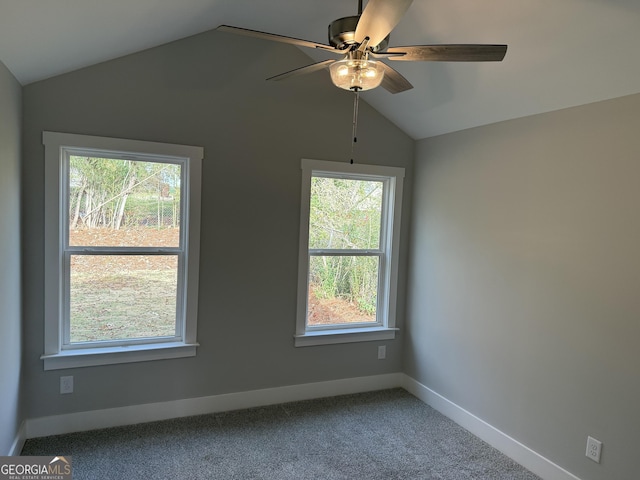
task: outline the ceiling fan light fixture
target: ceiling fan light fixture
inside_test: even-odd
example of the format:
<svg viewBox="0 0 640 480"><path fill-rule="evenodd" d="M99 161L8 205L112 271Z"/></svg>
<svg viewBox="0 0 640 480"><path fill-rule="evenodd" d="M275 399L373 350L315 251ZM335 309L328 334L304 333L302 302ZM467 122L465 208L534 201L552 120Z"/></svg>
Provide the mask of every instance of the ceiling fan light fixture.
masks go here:
<svg viewBox="0 0 640 480"><path fill-rule="evenodd" d="M332 81L338 87L347 90L366 91L378 87L382 82L384 75L384 71L379 62L370 60L366 58L357 59L347 58L346 59L332 63L329 69Z"/></svg>

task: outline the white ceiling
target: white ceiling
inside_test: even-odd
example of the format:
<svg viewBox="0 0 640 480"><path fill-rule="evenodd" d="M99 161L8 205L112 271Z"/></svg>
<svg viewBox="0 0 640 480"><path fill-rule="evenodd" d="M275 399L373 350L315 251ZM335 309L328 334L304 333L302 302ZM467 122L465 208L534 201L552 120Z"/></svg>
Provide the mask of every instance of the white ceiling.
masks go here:
<svg viewBox="0 0 640 480"><path fill-rule="evenodd" d="M364 99L412 137L418 139L476 126L640 92L640 1L631 0L415 0L407 14L391 35L391 46L446 43L505 43L510 47L503 62L477 63L393 62L393 66L416 86L413 90L394 95L380 89L364 93ZM327 26L333 19L356 14L358 0L0 0L0 59L23 85L66 72L228 24L326 43ZM305 49L315 60L329 58L324 54ZM286 81L304 81L298 77Z"/></svg>

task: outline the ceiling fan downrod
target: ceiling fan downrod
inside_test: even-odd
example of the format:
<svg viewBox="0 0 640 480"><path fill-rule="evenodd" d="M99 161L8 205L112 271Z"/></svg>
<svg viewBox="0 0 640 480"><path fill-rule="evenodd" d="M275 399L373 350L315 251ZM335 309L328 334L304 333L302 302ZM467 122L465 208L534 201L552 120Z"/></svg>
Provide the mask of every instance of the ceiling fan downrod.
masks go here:
<svg viewBox="0 0 640 480"><path fill-rule="evenodd" d="M353 87L351 89L354 93L354 105L352 125L353 125L352 132L351 155L350 163L353 164L355 160L353 159L354 155L355 144L357 143L357 123L358 117L359 99L359 95L360 87Z"/></svg>

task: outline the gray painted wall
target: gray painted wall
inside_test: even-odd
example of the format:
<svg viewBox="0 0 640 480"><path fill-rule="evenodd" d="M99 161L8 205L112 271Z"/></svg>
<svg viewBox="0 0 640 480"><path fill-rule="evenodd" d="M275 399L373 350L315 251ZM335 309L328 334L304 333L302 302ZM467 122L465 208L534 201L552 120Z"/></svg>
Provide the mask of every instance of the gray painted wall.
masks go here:
<svg viewBox="0 0 640 480"><path fill-rule="evenodd" d="M404 371L410 376L585 480L629 480L638 476L640 381L640 210L640 136L638 132L640 94L613 100L497 124L419 141L416 154ZM600 466L584 456L587 434L604 442Z"/></svg>
<svg viewBox="0 0 640 480"><path fill-rule="evenodd" d="M24 136L25 326L29 334L25 341L26 405L28 418L57 414L345 378L399 372L402 364L401 338L387 343L388 360L378 361L376 342L314 347L294 348L301 158L347 161L350 155L352 95L331 86L328 74L319 73L285 82L264 82L265 78L312 62L295 47L215 32L210 32L24 87ZM40 358L43 348L43 157L42 130L109 136L201 146L205 147L198 338L201 345L195 358L44 372ZM408 215L415 142L366 104L361 104L357 162L407 167L404 213ZM60 375L75 375L75 392L71 395L58 395ZM400 288L404 290L407 248L402 248ZM398 305L398 317L402 326L404 303ZM404 222L404 238L408 240L408 222Z"/></svg>
<svg viewBox="0 0 640 480"><path fill-rule="evenodd" d="M7 455L15 439L22 417L20 405L21 377L21 347L22 341L21 324L20 203L21 86L1 61L0 64L0 205L2 205L2 227L0 231L0 316L0 402L0 455Z"/></svg>

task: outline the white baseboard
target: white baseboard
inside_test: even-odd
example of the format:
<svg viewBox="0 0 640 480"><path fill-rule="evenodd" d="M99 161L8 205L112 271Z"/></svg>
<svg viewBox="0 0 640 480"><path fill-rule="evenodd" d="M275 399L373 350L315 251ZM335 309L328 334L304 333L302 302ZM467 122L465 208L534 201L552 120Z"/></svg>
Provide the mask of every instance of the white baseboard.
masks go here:
<svg viewBox="0 0 640 480"><path fill-rule="evenodd" d="M164 402L81 412L30 419L26 421L26 438L32 438L111 427L135 424L181 417L205 414L256 407L303 400L401 387L403 382L404 373L390 374L362 377L257 390Z"/></svg>
<svg viewBox="0 0 640 480"><path fill-rule="evenodd" d="M20 426L17 432L13 443L8 453L8 456L19 456L26 440L26 422L23 421Z"/></svg>
<svg viewBox="0 0 640 480"><path fill-rule="evenodd" d="M506 434L432 390L406 375L402 374L404 378L401 386L418 398L501 452L543 479L548 480L581 480L577 477Z"/></svg>
<svg viewBox="0 0 640 480"><path fill-rule="evenodd" d="M543 479L548 480L580 480L579 478L439 394L402 373L388 374L280 387L164 402L82 412L29 419L22 423L9 455L19 455L26 439L31 438L148 422L197 415L250 408L297 401L392 388L402 387L412 394Z"/></svg>

